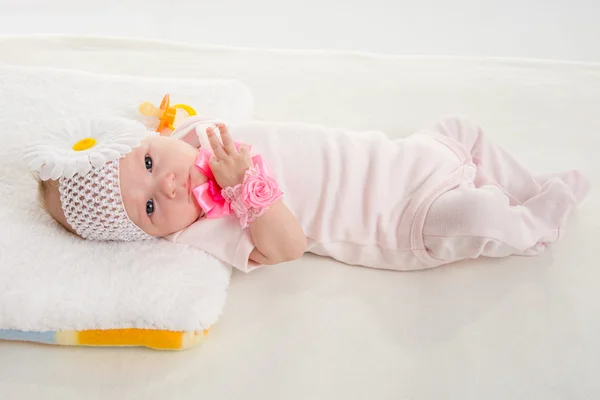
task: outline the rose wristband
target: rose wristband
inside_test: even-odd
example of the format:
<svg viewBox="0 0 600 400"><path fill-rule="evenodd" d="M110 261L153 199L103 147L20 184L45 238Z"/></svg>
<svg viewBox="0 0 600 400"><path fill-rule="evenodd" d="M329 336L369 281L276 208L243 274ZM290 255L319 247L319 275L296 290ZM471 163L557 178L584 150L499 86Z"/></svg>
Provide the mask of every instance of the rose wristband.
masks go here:
<svg viewBox="0 0 600 400"><path fill-rule="evenodd" d="M211 170L209 160L213 153L201 147L195 165L197 170L207 177L208 181L192 190L192 194L197 203L204 213L207 219L220 218L231 214L235 203L235 211L240 219L241 225L245 228L249 222L255 219L267 210L269 206L282 196L276 181L271 177L267 166L261 155L252 156L252 163L254 167L247 171L242 184L223 189L219 186ZM245 183L249 184L243 197L242 189ZM241 143L235 142L235 146L239 149ZM249 201L243 201L247 197ZM225 193L229 193L228 198Z"/></svg>
<svg viewBox="0 0 600 400"><path fill-rule="evenodd" d="M249 223L255 220L267 211L271 205L281 198L283 194L280 189L277 182L265 171L261 171L254 166L246 171L243 182L233 187L228 187L222 190L221 194L226 201L231 204L231 209L235 212L239 219L242 229L245 229Z"/></svg>

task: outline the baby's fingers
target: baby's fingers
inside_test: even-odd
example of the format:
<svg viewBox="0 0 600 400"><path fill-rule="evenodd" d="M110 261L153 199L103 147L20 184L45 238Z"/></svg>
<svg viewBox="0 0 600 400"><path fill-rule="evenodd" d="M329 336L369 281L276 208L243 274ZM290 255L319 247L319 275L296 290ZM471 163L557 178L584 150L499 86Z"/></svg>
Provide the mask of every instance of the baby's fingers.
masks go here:
<svg viewBox="0 0 600 400"><path fill-rule="evenodd" d="M224 149L213 128L209 126L206 130L206 131L210 145L213 150L214 154L218 159L222 159L226 157L228 155L227 154Z"/></svg>
<svg viewBox="0 0 600 400"><path fill-rule="evenodd" d="M244 143L239 146L239 153L244 156L249 154L249 146L246 144Z"/></svg>
<svg viewBox="0 0 600 400"><path fill-rule="evenodd" d="M254 166L251 154L250 153L250 149L248 145L246 144L241 144L239 148L239 155L242 157L247 168L250 168Z"/></svg>
<svg viewBox="0 0 600 400"><path fill-rule="evenodd" d="M220 123L219 125L218 123L218 128L220 132L223 145L224 149L225 150L227 154L232 155L237 153L233 140L225 124Z"/></svg>

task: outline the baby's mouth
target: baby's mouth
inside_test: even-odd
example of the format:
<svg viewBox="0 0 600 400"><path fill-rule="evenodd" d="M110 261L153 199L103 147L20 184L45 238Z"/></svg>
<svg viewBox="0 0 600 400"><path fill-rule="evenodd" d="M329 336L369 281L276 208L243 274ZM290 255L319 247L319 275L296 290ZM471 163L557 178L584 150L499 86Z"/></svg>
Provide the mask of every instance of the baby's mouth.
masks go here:
<svg viewBox="0 0 600 400"><path fill-rule="evenodd" d="M191 173L188 177L186 184L187 191L188 197L188 202L195 202L196 200L194 198L193 194L193 190L194 188Z"/></svg>

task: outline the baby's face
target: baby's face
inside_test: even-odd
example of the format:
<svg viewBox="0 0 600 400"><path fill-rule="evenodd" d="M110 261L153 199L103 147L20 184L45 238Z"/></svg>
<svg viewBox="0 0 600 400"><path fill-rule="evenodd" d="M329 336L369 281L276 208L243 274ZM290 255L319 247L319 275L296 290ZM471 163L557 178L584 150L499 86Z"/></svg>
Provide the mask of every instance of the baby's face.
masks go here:
<svg viewBox="0 0 600 400"><path fill-rule="evenodd" d="M140 147L136 148L120 161L120 183L124 206L129 217L136 225L152 236L165 236L178 231L188 226L201 217L202 213L191 192L193 188L206 182L206 178L195 168L195 162L199 151L183 141L172 138L159 136L153 136L147 138Z"/></svg>

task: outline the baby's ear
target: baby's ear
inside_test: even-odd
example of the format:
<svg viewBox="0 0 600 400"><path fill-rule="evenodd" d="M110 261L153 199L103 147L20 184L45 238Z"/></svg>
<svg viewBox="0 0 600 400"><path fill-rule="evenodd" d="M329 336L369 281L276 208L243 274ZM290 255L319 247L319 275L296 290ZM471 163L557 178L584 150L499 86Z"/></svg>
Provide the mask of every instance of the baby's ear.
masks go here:
<svg viewBox="0 0 600 400"><path fill-rule="evenodd" d="M76 234L73 228L69 225L62 209L61 199L60 201L59 182L57 181L50 180L48 181L42 182L43 188L43 205L45 210L59 223L68 231L74 234Z"/></svg>

